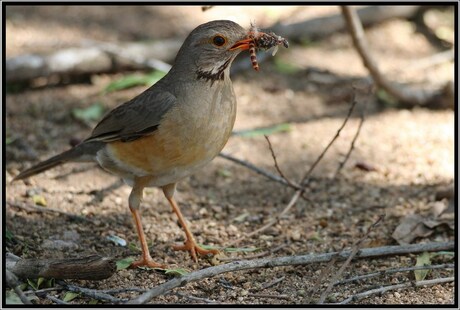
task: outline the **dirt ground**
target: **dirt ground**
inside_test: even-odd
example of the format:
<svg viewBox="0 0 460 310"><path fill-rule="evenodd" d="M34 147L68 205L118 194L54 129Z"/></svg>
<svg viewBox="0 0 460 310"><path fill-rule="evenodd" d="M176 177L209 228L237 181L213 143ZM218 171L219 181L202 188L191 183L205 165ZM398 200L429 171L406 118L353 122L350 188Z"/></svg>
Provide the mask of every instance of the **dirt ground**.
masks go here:
<svg viewBox="0 0 460 310"><path fill-rule="evenodd" d="M437 204L447 205L447 199L439 200L437 193L452 186L454 178L454 112L450 110L399 109L369 96L359 95L357 110L334 145L315 169L306 192L308 200L300 199L293 209L273 227L238 244L242 248L258 247L260 252L286 245L268 257L337 251L351 247L382 214L386 215L384 222L370 233L361 247L397 245L391 234L408 214L430 215ZM67 164L27 180L10 184L12 177L26 167L68 148L71 139L83 139L90 134L91 127L72 117L71 109L87 107L99 101L108 110L128 100L146 88L142 86L106 94L102 92L105 86L123 74L93 76L90 83L64 85L50 88L28 89L6 95L6 137L12 141L6 145L6 229L15 237L4 244L9 251L24 258L48 258L73 257L96 254L123 258L140 254L133 249L116 245L106 238L115 234L130 243L139 244L126 201L131 189L92 164ZM275 57L298 68L295 74L282 74L271 59L261 64L261 73L247 70L232 77L238 101L238 112L234 131L242 131L289 122L290 130L269 135L282 171L292 180L299 180L336 133L347 113L352 92L351 81L368 76L346 33L338 33L323 40L306 45L292 44L288 50L281 49ZM214 8L203 13L199 7L51 7L11 7L6 10L6 57L76 45L84 38L114 42L183 37L197 25L208 20L231 18L247 27L254 18L262 28L287 18L294 22L340 11L335 7L274 8L252 7ZM210 165L179 183L177 199L198 241L207 245L223 246L261 226L283 210L295 191L222 158L216 158ZM315 304L330 281L321 274L328 267L334 275L343 263L336 263L332 267L327 264L270 268L228 273L187 285L151 301L160 304L192 304L213 301L224 304ZM400 82L429 83L453 78L453 63L447 63L421 70L400 70L417 60L439 52L410 22L399 20L390 20L366 30L369 46L384 71L393 73ZM144 227L154 259L173 268L183 268L192 271L211 266L205 258L194 263L186 253L172 251L171 246L183 241L183 234L162 192L157 189L147 189L141 211ZM353 302L357 304L454 304L455 287L453 282L428 287L400 289ZM170 276L153 270L125 269L102 281L68 281L78 286L97 289L151 288L168 280ZM234 135L223 151L277 174L267 144L262 135L247 137ZM334 287L327 302L338 302L354 294L381 286L414 281L413 272L402 272ZM347 267L342 279L390 268L414 266L417 254L356 260ZM93 222L82 223L58 214L26 211L12 206L8 202L34 204L33 195L44 197L48 207L83 216ZM332 176L349 148L365 102L366 108L365 122L352 154L338 177ZM430 236L416 239L413 243L455 240L454 231L439 226ZM427 279L453 276L453 270L439 269L429 273ZM80 296L72 300L71 304L89 304L92 298ZM441 255L433 259L432 263L452 263L450 256ZM254 253L226 253L227 257L251 257ZM281 282L264 290L263 285L282 277ZM357 163L375 168L368 171L356 168ZM138 293L121 293L117 297L132 298ZM62 299L66 292L56 291L52 295ZM50 299L40 298L38 304L51 304ZM57 245L53 240L69 241Z"/></svg>

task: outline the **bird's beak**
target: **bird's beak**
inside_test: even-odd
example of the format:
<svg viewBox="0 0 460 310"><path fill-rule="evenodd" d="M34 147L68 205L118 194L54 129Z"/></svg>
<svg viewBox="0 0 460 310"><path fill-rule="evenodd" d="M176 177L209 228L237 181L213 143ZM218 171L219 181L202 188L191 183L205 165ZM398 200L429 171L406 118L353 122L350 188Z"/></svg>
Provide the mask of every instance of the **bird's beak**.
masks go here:
<svg viewBox="0 0 460 310"><path fill-rule="evenodd" d="M248 38L236 42L233 46L231 46L229 50L232 51L238 49L245 50L249 49L249 44L254 41L252 40L254 39Z"/></svg>

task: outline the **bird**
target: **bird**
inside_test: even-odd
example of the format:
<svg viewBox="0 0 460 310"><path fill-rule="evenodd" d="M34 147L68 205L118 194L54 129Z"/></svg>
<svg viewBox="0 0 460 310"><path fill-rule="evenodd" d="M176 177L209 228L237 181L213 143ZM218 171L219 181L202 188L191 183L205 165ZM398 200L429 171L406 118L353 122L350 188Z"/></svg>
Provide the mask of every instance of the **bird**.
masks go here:
<svg viewBox="0 0 460 310"><path fill-rule="evenodd" d="M13 181L22 180L67 162L95 162L105 170L123 179L125 183L132 187L128 200L128 205L134 221L142 252L142 257L131 264L132 268L141 266L164 269L165 265L154 261L151 257L142 225L140 207L145 187L160 187L185 233L184 245L174 246L174 250L188 251L196 263L198 255L215 255L220 252L216 249L205 249L197 243L182 214L174 197L177 183L209 163L223 149L231 134L236 116L236 97L230 77L230 67L235 58L240 52L248 49L253 40L242 26L230 20L215 20L200 25L190 32L177 54L170 70L162 79L132 99L118 106L106 114L94 128L90 136L72 148L35 165L14 177Z"/></svg>

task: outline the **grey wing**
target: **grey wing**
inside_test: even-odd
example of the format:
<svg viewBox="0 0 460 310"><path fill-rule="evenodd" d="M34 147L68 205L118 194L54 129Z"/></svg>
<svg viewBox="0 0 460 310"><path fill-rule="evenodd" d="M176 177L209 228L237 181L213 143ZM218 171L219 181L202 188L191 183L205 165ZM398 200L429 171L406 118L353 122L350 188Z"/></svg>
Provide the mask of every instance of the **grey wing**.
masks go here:
<svg viewBox="0 0 460 310"><path fill-rule="evenodd" d="M124 142L131 141L152 133L157 129L164 114L172 108L176 102L176 98L171 92L149 89L131 100L119 106L107 114L98 124L94 129L90 137L85 141L97 141L110 142L120 140Z"/></svg>

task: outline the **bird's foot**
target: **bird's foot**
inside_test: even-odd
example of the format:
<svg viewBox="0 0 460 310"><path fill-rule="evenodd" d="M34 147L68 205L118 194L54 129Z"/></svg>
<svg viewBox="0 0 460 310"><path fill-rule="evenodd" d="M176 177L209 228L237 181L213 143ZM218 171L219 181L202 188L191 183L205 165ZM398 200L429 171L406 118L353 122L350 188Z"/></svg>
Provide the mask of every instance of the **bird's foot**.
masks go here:
<svg viewBox="0 0 460 310"><path fill-rule="evenodd" d="M130 268L145 267L153 268L157 268L166 269L167 267L166 265L154 262L150 256L146 256L148 257L143 256L142 259L135 261L132 264L131 262Z"/></svg>
<svg viewBox="0 0 460 310"><path fill-rule="evenodd" d="M189 251L192 258L196 263L197 261L197 253L203 256L211 255L215 255L219 253L219 250L215 249L205 249L201 247L197 244L195 240L191 239L187 239L185 243L183 245L179 245L173 246L173 250L178 251Z"/></svg>

